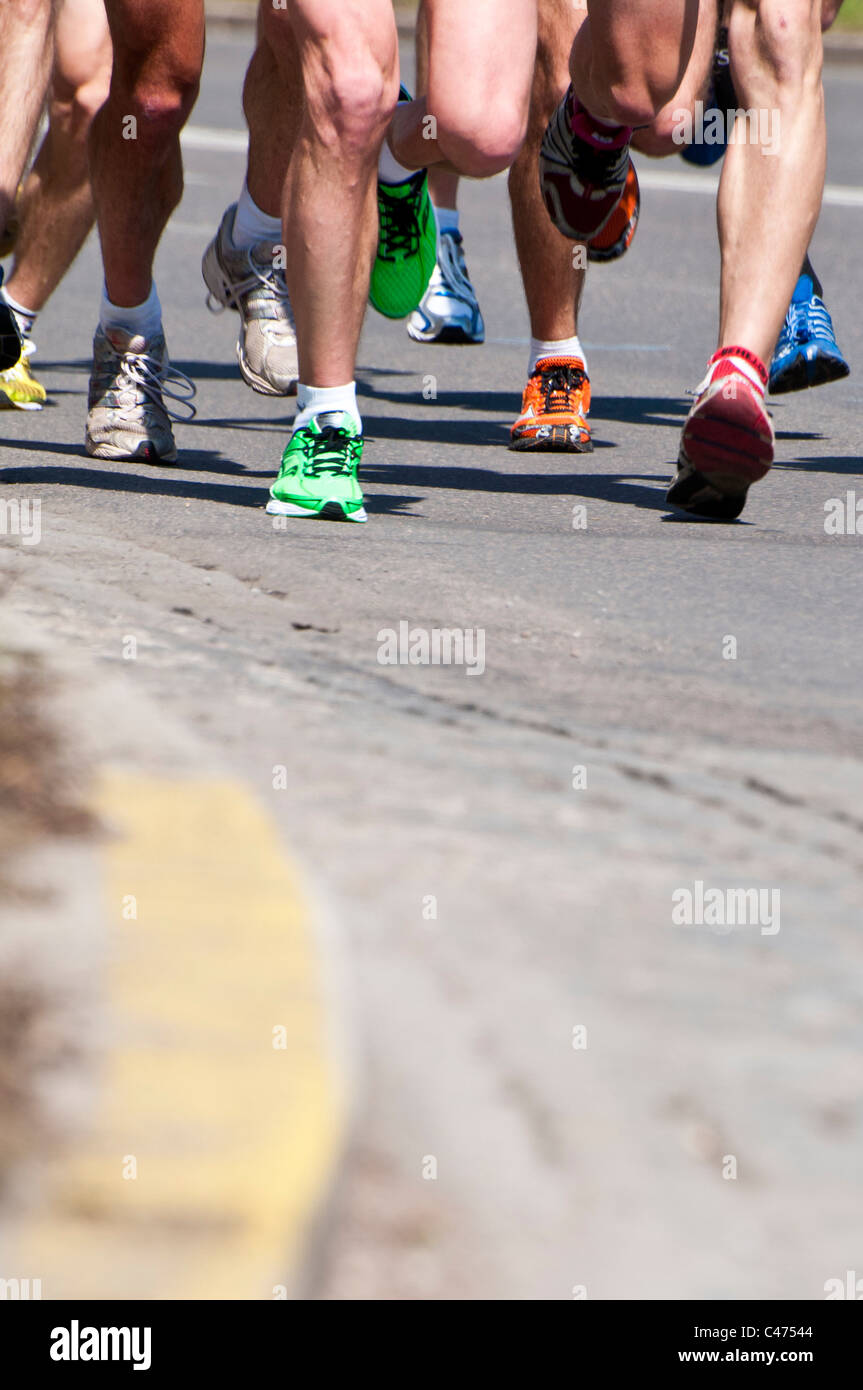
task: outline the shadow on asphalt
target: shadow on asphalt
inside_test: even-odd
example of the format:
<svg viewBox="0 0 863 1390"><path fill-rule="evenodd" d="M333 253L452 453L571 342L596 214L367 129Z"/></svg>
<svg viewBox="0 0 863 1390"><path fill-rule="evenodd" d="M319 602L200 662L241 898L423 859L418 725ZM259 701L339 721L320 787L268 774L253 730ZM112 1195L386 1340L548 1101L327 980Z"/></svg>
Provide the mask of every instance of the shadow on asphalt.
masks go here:
<svg viewBox="0 0 863 1390"><path fill-rule="evenodd" d="M164 474L175 471L177 465L166 465L164 469L143 474L111 471L123 465L109 465L104 471L89 467L70 467L45 466L0 468L0 484L50 484L123 493L135 493L196 500L205 500L262 510L266 500L266 489L259 485L245 487L233 484L216 484L169 477ZM420 515L407 509L424 500L417 495L377 494L371 501L371 510L381 513ZM76 453L74 446L62 446L62 452ZM262 475L247 474L251 479Z"/></svg>
<svg viewBox="0 0 863 1390"><path fill-rule="evenodd" d="M784 460L777 460L774 464L774 468L834 473L838 475L849 474L863 474L863 456L849 456L844 457L826 456Z"/></svg>
<svg viewBox="0 0 863 1390"><path fill-rule="evenodd" d="M230 474L251 478L272 478L276 469L270 468L260 471L254 471L241 464L212 451L183 448L181 435L178 462L160 466L172 471L201 472ZM0 439L0 447L11 452L59 454L77 458L88 464L91 469L101 462L107 469L123 471L134 465L129 462L105 460L91 460L81 445L48 441ZM13 467L2 471L0 478L6 481L11 481L7 473L24 470ZM50 470L43 466L37 470L42 477ZM73 471L69 470L69 482L73 481ZM81 469L74 469L74 475L80 473Z"/></svg>
<svg viewBox="0 0 863 1390"><path fill-rule="evenodd" d="M396 462L379 465L363 462L362 476L365 483L401 484L412 488L525 495L580 497L614 502L655 510L668 510L663 497L669 481L651 475L560 472L547 474L498 472L489 469L405 464ZM572 455L557 455L571 466ZM653 487L639 486L643 483L654 483ZM587 460L590 455L580 455L581 459ZM668 479L672 471L669 465Z"/></svg>
<svg viewBox="0 0 863 1390"><path fill-rule="evenodd" d="M514 419L520 407L520 396L517 390L488 391L440 390L433 400L424 399L421 388L405 392L380 388L365 381L358 381L358 395L362 398L385 401L404 407L430 406L491 414L502 413ZM686 418L690 404L680 398L596 396L591 403L590 420L611 420L634 424L671 425ZM421 373L410 373L415 377L422 380ZM661 417L675 417L670 421ZM396 421L405 425L407 421Z"/></svg>

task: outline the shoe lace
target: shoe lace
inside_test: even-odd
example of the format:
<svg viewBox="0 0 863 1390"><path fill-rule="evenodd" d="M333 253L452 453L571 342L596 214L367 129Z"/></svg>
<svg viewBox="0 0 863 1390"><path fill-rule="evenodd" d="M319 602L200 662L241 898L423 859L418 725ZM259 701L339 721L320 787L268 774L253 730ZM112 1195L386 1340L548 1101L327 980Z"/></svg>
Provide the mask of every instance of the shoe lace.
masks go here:
<svg viewBox="0 0 863 1390"><path fill-rule="evenodd" d="M259 261L250 250L248 257L249 273L243 278L229 283L229 303L225 306L208 291L206 304L211 313L220 314L228 307L239 307L239 300L251 291L264 288L283 313L286 323L266 322L262 323L262 330L270 335L295 331L295 323L284 273L269 260Z"/></svg>
<svg viewBox="0 0 863 1390"><path fill-rule="evenodd" d="M119 366L114 376L113 389L119 392L130 387L140 392L156 405L161 405L170 419L191 421L197 413L192 401L196 393L196 386L183 372L172 366L164 367L159 360L146 353L125 352L121 356ZM165 404L165 397L181 408L173 409Z"/></svg>
<svg viewBox="0 0 863 1390"><path fill-rule="evenodd" d="M581 409L581 395L586 379L584 371L579 368L562 364L558 364L542 370L540 388L543 398L543 413L566 412L573 412Z"/></svg>
<svg viewBox="0 0 863 1390"><path fill-rule="evenodd" d="M807 301L794 302L790 305L783 328L785 336L794 344L805 344L814 338L836 344L835 335L829 313L823 301L816 295Z"/></svg>
<svg viewBox="0 0 863 1390"><path fill-rule="evenodd" d="M475 298L473 287L468 277L461 236L456 231L446 231L439 236L438 261L443 287L457 298L471 300Z"/></svg>
<svg viewBox="0 0 863 1390"><path fill-rule="evenodd" d="M305 476L318 477L324 474L349 476L360 456L360 440L339 426L326 426L317 433L307 430L302 431L300 442L303 457L302 464L294 463L285 470L288 475L296 474L301 469Z"/></svg>
<svg viewBox="0 0 863 1390"><path fill-rule="evenodd" d="M385 259L394 259L397 254L411 255L416 253L419 245L421 228L419 218L422 184L418 180L416 185L412 185L408 194L394 198L383 185L379 185L380 255Z"/></svg>

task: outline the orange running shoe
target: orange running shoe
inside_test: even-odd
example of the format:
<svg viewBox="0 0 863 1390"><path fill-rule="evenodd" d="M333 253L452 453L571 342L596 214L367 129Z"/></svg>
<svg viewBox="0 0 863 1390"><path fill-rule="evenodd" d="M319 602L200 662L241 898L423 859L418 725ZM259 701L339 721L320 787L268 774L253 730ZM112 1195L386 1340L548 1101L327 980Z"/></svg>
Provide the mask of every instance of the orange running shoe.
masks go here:
<svg viewBox="0 0 863 1390"><path fill-rule="evenodd" d="M540 358L524 390L521 414L511 428L511 448L520 451L535 450L539 451L588 452L593 448L586 416L590 405L590 385L581 359L572 355Z"/></svg>
<svg viewBox="0 0 863 1390"><path fill-rule="evenodd" d="M636 170L630 158L624 192L607 223L588 243L588 260L594 262L607 262L617 259L627 251L634 237L640 213L640 191Z"/></svg>

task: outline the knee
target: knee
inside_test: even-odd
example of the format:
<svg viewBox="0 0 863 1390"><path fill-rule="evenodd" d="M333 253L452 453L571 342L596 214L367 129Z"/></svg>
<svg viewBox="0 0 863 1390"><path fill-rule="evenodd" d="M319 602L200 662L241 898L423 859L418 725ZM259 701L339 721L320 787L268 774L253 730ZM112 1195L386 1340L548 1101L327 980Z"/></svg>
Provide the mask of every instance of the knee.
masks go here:
<svg viewBox="0 0 863 1390"><path fill-rule="evenodd" d="M461 174L473 178L488 178L505 170L513 163L524 141L527 125L527 111L522 112L515 108L512 100L492 98L472 107L467 104L454 108L432 109L437 122L437 139L441 151Z"/></svg>
<svg viewBox="0 0 863 1390"><path fill-rule="evenodd" d="M77 84L55 81L52 92L49 115L51 128L62 126L72 137L84 141L94 118L106 101L110 85L110 71L105 71Z"/></svg>
<svg viewBox="0 0 863 1390"><path fill-rule="evenodd" d="M680 153L682 146L679 136L675 138L675 133L678 128L678 122L666 117L664 112L650 125L635 131L632 141L633 148L648 157L659 158Z"/></svg>
<svg viewBox="0 0 863 1390"><path fill-rule="evenodd" d="M179 134L194 104L198 91L200 74L195 66L176 63L155 73L146 70L125 75L126 80L112 83L112 97L115 103L124 106L123 117L134 116L136 124L136 139L145 143L159 145L165 140Z"/></svg>
<svg viewBox="0 0 863 1390"><path fill-rule="evenodd" d="M660 30L655 46L650 48L650 34L625 34L619 24L595 35L590 66L591 83L605 98L603 111L597 113L624 126L641 127L651 125L680 90L689 57L688 35Z"/></svg>
<svg viewBox="0 0 863 1390"><path fill-rule="evenodd" d="M627 73L611 75L604 86L608 94L607 106L608 118L626 126L637 127L652 125L662 108L674 94L673 86L667 90L649 86L642 72L631 74Z"/></svg>
<svg viewBox="0 0 863 1390"><path fill-rule="evenodd" d="M733 11L729 28L729 51L735 88L746 105L768 106L795 102L809 88L820 86L823 51L821 39L821 0L759 0L754 28L750 23L734 24L736 15Z"/></svg>
<svg viewBox="0 0 863 1390"><path fill-rule="evenodd" d="M303 56L306 104L318 139L327 145L337 147L346 158L367 155L370 150L376 152L396 105L398 94L397 56L395 51L378 53L368 44L357 44L355 33L341 38L337 31L323 42L310 44Z"/></svg>
<svg viewBox="0 0 863 1390"><path fill-rule="evenodd" d="M110 72L107 71L75 87L72 99L72 110L75 123L86 129L106 101L110 85Z"/></svg>
<svg viewBox="0 0 863 1390"><path fill-rule="evenodd" d="M190 28L181 29L169 27L155 38L130 31L115 39L110 86L111 118L134 116L137 124L137 140L159 147L160 142L178 134L193 107L198 94L203 57L203 32Z"/></svg>
<svg viewBox="0 0 863 1390"><path fill-rule="evenodd" d="M94 85L88 83L69 90L55 84L49 107L49 126L53 135L64 139L67 157L72 160L74 147L80 147L82 160L86 162L86 151L88 134L94 118L106 99L108 87L107 83Z"/></svg>

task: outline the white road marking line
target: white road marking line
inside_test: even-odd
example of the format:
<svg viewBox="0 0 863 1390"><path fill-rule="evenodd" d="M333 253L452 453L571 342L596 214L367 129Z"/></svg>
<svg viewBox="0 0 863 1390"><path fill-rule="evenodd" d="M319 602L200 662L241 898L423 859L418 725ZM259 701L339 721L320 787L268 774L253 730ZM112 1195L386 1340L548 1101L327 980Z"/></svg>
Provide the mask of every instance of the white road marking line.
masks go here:
<svg viewBox="0 0 863 1390"><path fill-rule="evenodd" d="M668 170L646 169L639 162L638 171L639 182L642 188L663 191L715 195L718 188L718 176L709 174ZM826 184L822 203L826 206L853 207L863 207L863 188L848 185Z"/></svg>
<svg viewBox="0 0 863 1390"><path fill-rule="evenodd" d="M186 127L181 134L181 142L186 148L220 152L233 151L245 153L247 149L248 136L246 131L231 130L192 125Z"/></svg>
<svg viewBox="0 0 863 1390"><path fill-rule="evenodd" d="M718 176L710 174L647 168L639 160L638 171L640 184L644 188L662 191L715 195L718 187ZM190 125L182 132L181 139L186 148L218 152L247 152L247 133L242 131ZM822 203L827 206L852 207L863 207L863 188L850 185L826 184Z"/></svg>
<svg viewBox="0 0 863 1390"><path fill-rule="evenodd" d="M172 219L167 225L167 230L184 234L199 236L205 236L208 240L211 239L214 233L214 229L213 224L188 222Z"/></svg>

